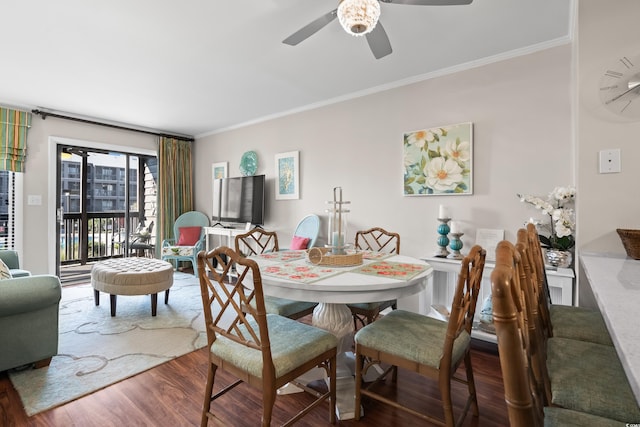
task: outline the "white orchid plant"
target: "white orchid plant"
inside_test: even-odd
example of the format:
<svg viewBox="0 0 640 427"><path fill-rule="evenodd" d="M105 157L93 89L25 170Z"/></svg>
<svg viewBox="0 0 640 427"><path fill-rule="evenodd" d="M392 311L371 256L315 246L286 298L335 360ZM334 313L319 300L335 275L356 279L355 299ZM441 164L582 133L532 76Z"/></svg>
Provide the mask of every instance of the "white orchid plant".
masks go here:
<svg viewBox="0 0 640 427"><path fill-rule="evenodd" d="M575 187L570 186L566 187L557 187L550 193L546 199L537 196L517 194L521 201L532 205L550 217L550 223L541 225L548 228L549 235L547 236L540 234L539 237L542 244L549 248L564 250L570 250L575 244L574 232L575 230L575 216L573 206L575 200L576 192Z"/></svg>
<svg viewBox="0 0 640 427"><path fill-rule="evenodd" d="M463 141L459 138L447 138L449 129L442 127L408 133L404 135L405 154L404 158L405 174L405 194L463 193L468 190L467 179L470 174L471 147L469 141Z"/></svg>

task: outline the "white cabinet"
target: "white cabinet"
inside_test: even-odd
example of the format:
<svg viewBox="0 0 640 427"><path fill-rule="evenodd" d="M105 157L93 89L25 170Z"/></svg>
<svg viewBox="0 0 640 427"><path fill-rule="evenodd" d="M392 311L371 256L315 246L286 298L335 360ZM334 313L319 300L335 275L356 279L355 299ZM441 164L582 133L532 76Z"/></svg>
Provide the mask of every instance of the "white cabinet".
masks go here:
<svg viewBox="0 0 640 427"><path fill-rule="evenodd" d="M422 257L421 259L427 262L434 268L434 272L424 297L425 301L420 304L421 309L426 306L427 312L422 314L436 314L428 309L434 305L440 305L450 308L460 269L460 261L445 258L433 257ZM572 269L547 269L547 275L552 304L573 305L574 273ZM476 311L475 320L479 321L481 309L484 301L491 293L491 286L490 277L495 265L486 261ZM495 336L476 329L473 329L472 337L495 342Z"/></svg>

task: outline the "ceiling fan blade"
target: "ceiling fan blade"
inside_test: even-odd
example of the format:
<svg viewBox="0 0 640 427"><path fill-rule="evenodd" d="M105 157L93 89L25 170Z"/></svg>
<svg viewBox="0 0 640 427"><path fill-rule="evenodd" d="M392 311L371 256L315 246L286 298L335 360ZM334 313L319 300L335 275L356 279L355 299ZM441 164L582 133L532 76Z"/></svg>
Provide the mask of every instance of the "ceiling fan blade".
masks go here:
<svg viewBox="0 0 640 427"><path fill-rule="evenodd" d="M372 52L376 59L379 59L391 53L392 53L392 48L388 37L380 21L379 20L375 27L370 33L366 34L366 38L370 48Z"/></svg>
<svg viewBox="0 0 640 427"><path fill-rule="evenodd" d="M292 34L283 41L284 44L292 45L293 46L298 44L306 39L327 25L334 20L337 16L337 9L335 9L308 24Z"/></svg>
<svg viewBox="0 0 640 427"><path fill-rule="evenodd" d="M397 4L414 5L423 5L427 6L434 5L466 5L470 4L474 0L379 0L380 2L387 3Z"/></svg>

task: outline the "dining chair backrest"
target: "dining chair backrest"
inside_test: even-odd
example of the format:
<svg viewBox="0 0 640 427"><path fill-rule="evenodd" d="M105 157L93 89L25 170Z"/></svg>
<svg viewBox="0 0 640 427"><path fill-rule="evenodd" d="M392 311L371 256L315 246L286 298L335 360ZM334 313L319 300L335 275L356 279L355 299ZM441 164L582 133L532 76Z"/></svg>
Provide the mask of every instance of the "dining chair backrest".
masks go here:
<svg viewBox="0 0 640 427"><path fill-rule="evenodd" d="M243 257L238 253L227 247L219 247L207 254L201 252L198 257L198 264L202 299L203 299L206 330L209 347L221 336L247 347L263 352L264 370L268 374L267 379L273 372L268 331L266 323L266 312L263 295L260 271L256 261ZM234 268L238 278L232 285L226 284L225 279ZM212 279L206 273L207 266L212 273Z"/></svg>
<svg viewBox="0 0 640 427"><path fill-rule="evenodd" d="M471 248L469 253L462 261L460 272L458 276L458 284L452 302L451 310L449 318L442 360L444 366L440 369L447 371L446 365L450 366L453 361L452 354L456 340L465 330L470 336L473 323L477 301L480 289L486 256L486 251L480 245L476 245Z"/></svg>
<svg viewBox="0 0 640 427"><path fill-rule="evenodd" d="M275 252L279 250L278 238L276 232L267 231L261 228L255 228L246 233L237 235L235 238L235 250L247 257L260 254L267 252Z"/></svg>
<svg viewBox="0 0 640 427"><path fill-rule="evenodd" d="M400 235L397 233L391 232L379 227L375 227L367 230L356 231L355 246L356 249L399 254L400 250Z"/></svg>
<svg viewBox="0 0 640 427"><path fill-rule="evenodd" d="M491 275L493 316L496 333L507 407L510 425L521 427L537 427L543 425L543 405L544 399L533 369L529 323L525 293L520 281L521 277L521 254L509 241L501 241L496 248L496 265Z"/></svg>
<svg viewBox="0 0 640 427"><path fill-rule="evenodd" d="M318 215L313 214L309 214L300 220L296 227L294 231L294 236L309 238L309 243L308 241L307 248L314 247L319 234L320 226L320 220Z"/></svg>
<svg viewBox="0 0 640 427"><path fill-rule="evenodd" d="M539 281L535 265L535 248L532 249L529 232L522 228L517 231L517 238L515 248L520 257L517 267L519 275L520 285L525 304L528 335L528 347L532 372L536 379L535 386L540 388L539 395L543 397L543 404L551 404L551 385L547 365L547 333L541 313L541 299ZM536 241L535 245L539 245Z"/></svg>
<svg viewBox="0 0 640 427"><path fill-rule="evenodd" d="M544 262L544 257L540 243L536 227L532 222L527 225L528 241L535 274L538 300L538 310L541 318L543 330L549 338L554 335L551 321L550 309L549 307L551 303L550 294Z"/></svg>

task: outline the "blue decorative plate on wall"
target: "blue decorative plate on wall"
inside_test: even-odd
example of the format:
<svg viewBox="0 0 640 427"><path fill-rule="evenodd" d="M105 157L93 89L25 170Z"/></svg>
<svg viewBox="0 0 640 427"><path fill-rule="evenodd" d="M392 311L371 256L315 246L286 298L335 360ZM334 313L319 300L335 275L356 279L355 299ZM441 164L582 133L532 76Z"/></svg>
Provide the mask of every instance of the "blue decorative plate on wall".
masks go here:
<svg viewBox="0 0 640 427"><path fill-rule="evenodd" d="M255 174L257 170L258 162L257 155L255 151L247 151L242 155L240 163L240 171L243 176L251 176Z"/></svg>

